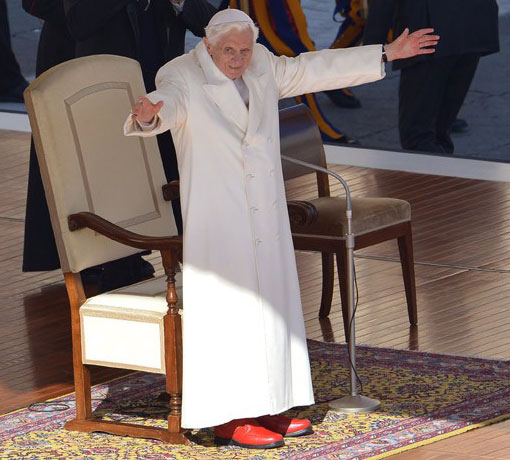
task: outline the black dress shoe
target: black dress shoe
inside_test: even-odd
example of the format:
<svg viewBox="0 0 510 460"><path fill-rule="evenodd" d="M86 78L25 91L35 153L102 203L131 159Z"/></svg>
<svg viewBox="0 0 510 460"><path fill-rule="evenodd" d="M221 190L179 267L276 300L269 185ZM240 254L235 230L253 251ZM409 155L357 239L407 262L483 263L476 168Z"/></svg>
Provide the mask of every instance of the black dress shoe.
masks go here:
<svg viewBox="0 0 510 460"><path fill-rule="evenodd" d="M324 91L324 92L329 98L333 103L339 107L346 108L360 108L361 104L360 100L348 89L338 89L334 90Z"/></svg>
<svg viewBox="0 0 510 460"><path fill-rule="evenodd" d="M134 263L134 276L139 278L140 281L147 279L153 276L155 271L154 267L147 261L141 257Z"/></svg>
<svg viewBox="0 0 510 460"><path fill-rule="evenodd" d="M100 287L101 291L106 292L136 283L148 279L153 276L155 270L151 264L143 259L140 255L135 255L104 264L103 274L101 278Z"/></svg>
<svg viewBox="0 0 510 460"><path fill-rule="evenodd" d="M103 266L96 266L85 269L80 272L81 279L83 284L100 284L103 272Z"/></svg>
<svg viewBox="0 0 510 460"><path fill-rule="evenodd" d="M151 278L155 271L153 266L138 254L86 269L80 273L83 284L94 284L98 286L100 292L106 292L126 286Z"/></svg>
<svg viewBox="0 0 510 460"><path fill-rule="evenodd" d="M453 123L452 122L451 131L453 133L460 133L465 132L469 130L469 126L465 119L456 118L458 119L455 119Z"/></svg>

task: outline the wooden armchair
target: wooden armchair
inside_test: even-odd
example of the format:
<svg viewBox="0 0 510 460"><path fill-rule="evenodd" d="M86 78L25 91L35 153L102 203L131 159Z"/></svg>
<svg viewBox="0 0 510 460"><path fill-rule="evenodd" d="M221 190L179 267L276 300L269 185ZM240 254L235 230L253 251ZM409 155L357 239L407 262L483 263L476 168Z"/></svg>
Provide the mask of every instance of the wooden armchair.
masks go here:
<svg viewBox="0 0 510 460"><path fill-rule="evenodd" d="M331 197L327 173L316 171L318 197L308 201L289 201L288 206L294 245L296 250L318 251L322 253L322 296L319 317L328 317L331 308L334 284L334 256L336 256L345 333L348 336L346 261L345 235L346 231L346 203L344 197ZM409 203L403 200L388 198L366 198L352 197L352 222L355 241L354 250L360 249L392 239L397 239L399 249L408 309L408 314L411 325L417 324L417 309L411 224L411 211ZM303 104L280 110L280 131L281 155L306 162L311 166L327 167L324 149L317 125L309 110ZM282 165L285 180L295 178L313 172L310 168L283 161Z"/></svg>
<svg viewBox="0 0 510 460"><path fill-rule="evenodd" d="M131 59L115 56L102 55L76 59L57 66L44 73L26 89L25 97L54 232L71 308L74 377L76 394L76 418L66 424L66 429L90 432L98 431L184 444L189 442L181 426L182 360L181 319L179 312L176 280L182 248L182 238L177 235L171 207L163 198L161 190L165 180L156 139L126 138L122 129L125 118L137 96L145 93L139 64ZM148 371L166 375L166 390L170 396L170 412L167 429L95 419L92 412L91 399L90 365ZM142 249L160 250L166 275L87 299L81 281L80 270L137 253Z"/></svg>

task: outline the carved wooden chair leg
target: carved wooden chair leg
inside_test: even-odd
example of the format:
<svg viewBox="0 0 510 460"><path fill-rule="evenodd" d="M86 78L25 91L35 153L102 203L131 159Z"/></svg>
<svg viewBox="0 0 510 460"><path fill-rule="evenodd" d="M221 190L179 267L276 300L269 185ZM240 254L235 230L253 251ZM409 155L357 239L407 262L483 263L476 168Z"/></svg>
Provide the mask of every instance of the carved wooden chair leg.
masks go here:
<svg viewBox="0 0 510 460"><path fill-rule="evenodd" d="M81 328L79 309L86 299L79 272L78 274L68 272L64 274L66 286L70 301L71 316L72 336L72 346L76 405L76 418L66 423L65 428L71 430L76 429L75 426L81 422L92 419L91 388L90 371L87 366L82 363L82 355Z"/></svg>
<svg viewBox="0 0 510 460"><path fill-rule="evenodd" d="M409 320L411 325L416 325L418 321L417 312L417 304L415 278L412 233L411 222L407 222L405 234L399 237L398 238L398 244L402 269L408 309Z"/></svg>
<svg viewBox="0 0 510 460"><path fill-rule="evenodd" d="M350 319L348 315L348 298L347 289L346 266L346 252L345 245L343 245L341 249L336 253L337 268L338 276L338 280L340 291L341 299L342 313L344 325L344 330L346 342L348 342L349 334L349 327Z"/></svg>
<svg viewBox="0 0 510 460"><path fill-rule="evenodd" d="M166 298L169 308L167 313L164 318L165 344L166 384L166 389L170 397L170 413L168 417L168 430L171 437L171 442L179 444L189 444L190 442L185 435L186 431L182 429L181 424L182 390L182 328L181 319L177 303L178 301L177 292L175 286L175 275L178 268L179 254L174 250L161 250L162 260L167 280L167 293Z"/></svg>
<svg viewBox="0 0 510 460"><path fill-rule="evenodd" d="M319 322L321 330L321 331L324 341L329 342L335 342L335 333L332 326L331 321L328 316L323 318L319 318Z"/></svg>
<svg viewBox="0 0 510 460"><path fill-rule="evenodd" d="M322 252L322 294L319 315L320 318L324 318L329 316L331 308L333 295L334 285L334 254L332 253Z"/></svg>

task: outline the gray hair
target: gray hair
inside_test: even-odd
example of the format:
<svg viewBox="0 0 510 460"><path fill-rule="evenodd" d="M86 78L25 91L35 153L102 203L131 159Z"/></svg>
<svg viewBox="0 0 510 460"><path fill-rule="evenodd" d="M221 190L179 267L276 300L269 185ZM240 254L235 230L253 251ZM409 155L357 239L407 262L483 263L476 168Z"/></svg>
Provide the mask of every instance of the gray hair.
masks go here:
<svg viewBox="0 0 510 460"><path fill-rule="evenodd" d="M219 37L233 30L242 31L247 30L251 30L253 34L253 42L255 43L257 39L259 34L259 28L252 23L248 22L229 22L205 27L205 33L206 37L212 45L216 44Z"/></svg>

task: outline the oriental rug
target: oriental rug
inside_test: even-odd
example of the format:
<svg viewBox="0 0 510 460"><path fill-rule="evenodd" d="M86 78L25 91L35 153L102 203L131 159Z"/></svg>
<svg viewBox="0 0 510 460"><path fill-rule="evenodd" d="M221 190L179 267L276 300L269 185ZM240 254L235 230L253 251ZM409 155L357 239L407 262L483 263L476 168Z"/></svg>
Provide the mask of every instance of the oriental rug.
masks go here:
<svg viewBox="0 0 510 460"><path fill-rule="evenodd" d="M102 433L69 432L63 429L64 423L75 415L73 394L4 415L0 419L0 459L64 459L75 458L91 460L116 459L173 460L250 459L297 459L378 459L510 417L510 362L367 347L357 347L358 373L363 383L362 394L381 400L381 407L377 412L360 414L339 414L328 410L328 401L348 394L349 362L345 345L309 341L309 346L316 402L315 406L289 411L290 415L310 418L314 426L314 435L287 439L284 448L263 451L214 446L212 429L191 432L192 446L174 446L157 441L119 437ZM157 398L164 388L164 377L156 374L136 373L93 388L94 416L164 427L168 408Z"/></svg>

